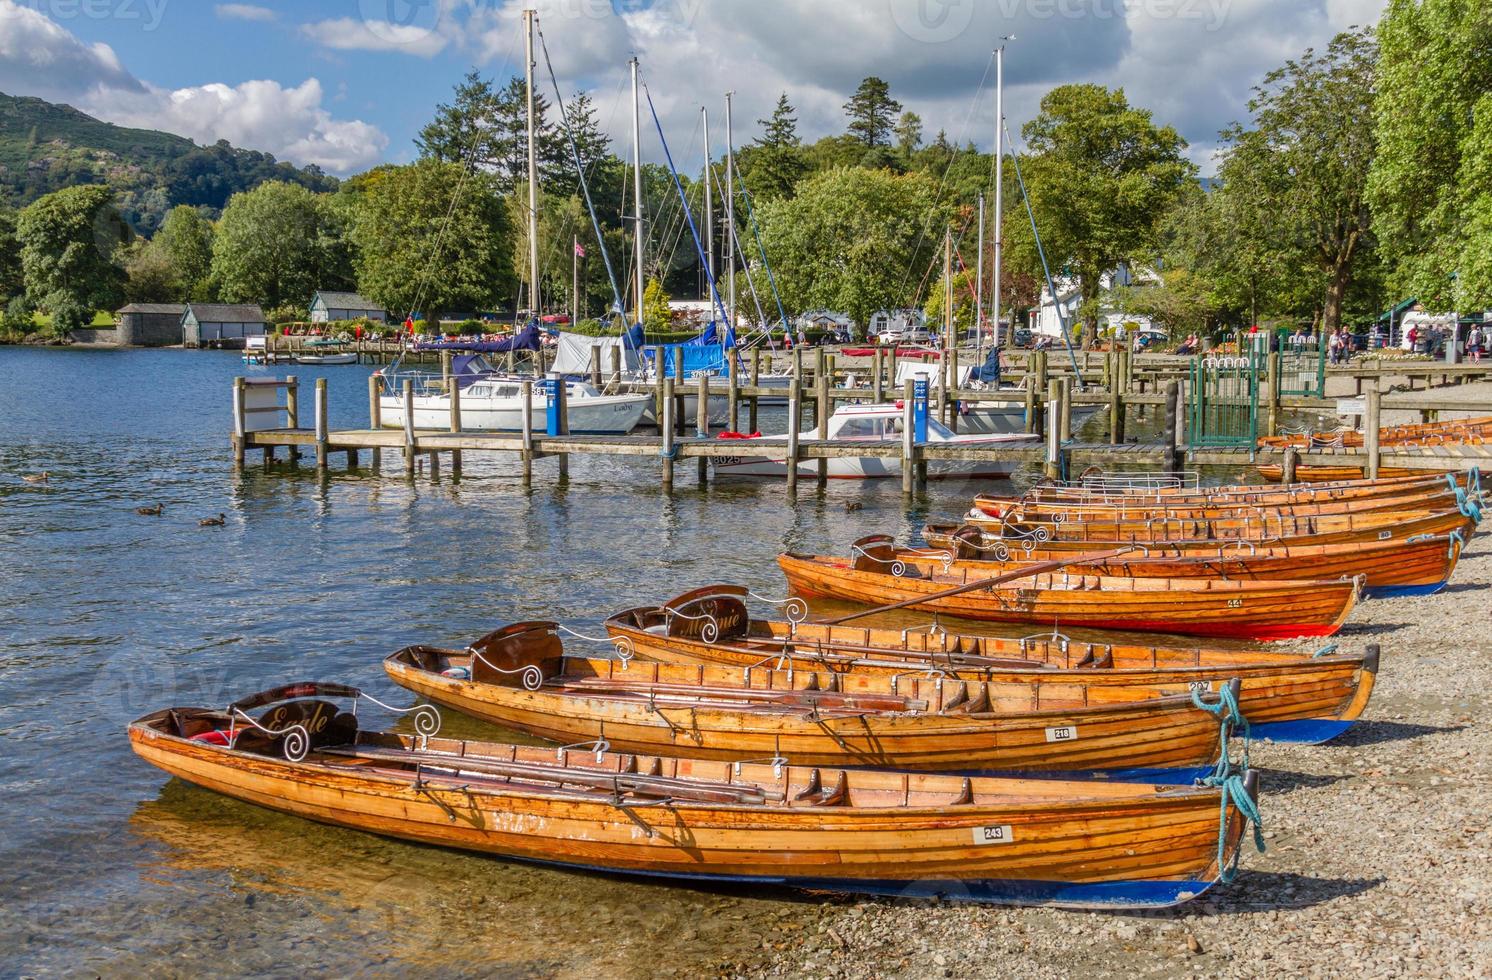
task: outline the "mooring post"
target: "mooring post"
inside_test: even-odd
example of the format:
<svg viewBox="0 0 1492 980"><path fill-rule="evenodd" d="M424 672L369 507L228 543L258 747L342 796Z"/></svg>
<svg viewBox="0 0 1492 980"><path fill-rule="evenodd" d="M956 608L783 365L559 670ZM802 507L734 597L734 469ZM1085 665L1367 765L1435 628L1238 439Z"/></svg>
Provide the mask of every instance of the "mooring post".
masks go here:
<svg viewBox="0 0 1492 980"><path fill-rule="evenodd" d="M696 409L696 417L695 436L700 439L707 439L710 431L709 412L709 376L707 372L701 371L697 376ZM697 470L698 482L702 486L708 482L708 473L709 459L700 455L697 459Z"/></svg>
<svg viewBox="0 0 1492 980"><path fill-rule="evenodd" d="M1164 392L1163 443L1165 450L1165 461L1168 471L1176 473L1181 471L1179 441L1180 387L1178 381L1170 380L1165 383Z"/></svg>
<svg viewBox="0 0 1492 980"><path fill-rule="evenodd" d="M532 482L533 446L533 380L523 380L520 385L521 397L521 480L524 487L529 488Z"/></svg>
<svg viewBox="0 0 1492 980"><path fill-rule="evenodd" d="M674 378L665 378L663 382L663 412L659 419L661 436L662 486L666 493L671 493L673 486L675 442L674 427L673 423L675 407L674 388Z"/></svg>
<svg viewBox="0 0 1492 980"><path fill-rule="evenodd" d="M404 468L406 477L412 479L415 471L415 439L413 379L404 379L402 387L403 404L404 456Z"/></svg>
<svg viewBox="0 0 1492 980"><path fill-rule="evenodd" d="M609 372L608 383L612 385L620 385L622 372L622 347L614 346L609 349Z"/></svg>
<svg viewBox="0 0 1492 980"><path fill-rule="evenodd" d="M1072 407L1071 403L1073 384L1073 379L1064 376L1061 380L1060 423L1060 434L1062 443L1072 442Z"/></svg>
<svg viewBox="0 0 1492 980"><path fill-rule="evenodd" d="M382 376L376 373L369 376L368 387L370 431L379 432L382 428L381 410ZM381 449L374 446L371 450L371 468L376 473L381 470Z"/></svg>
<svg viewBox="0 0 1492 980"><path fill-rule="evenodd" d="M1277 435L1279 430L1282 356L1279 351L1269 352L1266 395L1267 401L1266 434L1271 437Z"/></svg>
<svg viewBox="0 0 1492 980"><path fill-rule="evenodd" d="M328 467L328 428L327 379L317 378L314 390L314 418L316 453L316 464L318 472L324 476Z"/></svg>
<svg viewBox="0 0 1492 980"><path fill-rule="evenodd" d="M799 451L799 436L801 421L801 376L797 369L800 365L794 364L795 372L790 382L786 464L787 492L790 497L795 495L797 490Z"/></svg>
<svg viewBox="0 0 1492 980"><path fill-rule="evenodd" d="M602 384L602 377L601 348L593 345L590 350L590 379L593 386L600 390Z"/></svg>
<svg viewBox="0 0 1492 980"><path fill-rule="evenodd" d="M297 376L291 375L285 377L286 395L286 409L287 429L299 429L298 392L299 385Z"/></svg>
<svg viewBox="0 0 1492 980"><path fill-rule="evenodd" d="M872 349L872 378L873 400L874 404L881 404L883 400L884 387L882 373L883 367L881 350L877 347Z"/></svg>
<svg viewBox="0 0 1492 980"><path fill-rule="evenodd" d="M1109 437L1111 445L1121 445L1124 439L1123 398L1117 383L1117 357L1113 365L1114 370L1110 377L1110 384L1108 392Z"/></svg>
<svg viewBox="0 0 1492 980"><path fill-rule="evenodd" d="M449 350L441 350L440 355L442 378L442 390L449 391L451 387L452 375L452 352Z"/></svg>
<svg viewBox="0 0 1492 980"><path fill-rule="evenodd" d="M760 385L760 373L761 349L752 349L752 361L750 373L750 386L753 392L748 399L748 420L747 433L754 433L758 431L758 418L759 396L756 392Z"/></svg>
<svg viewBox="0 0 1492 980"><path fill-rule="evenodd" d="M458 380L454 380L450 387L450 413L449 424L450 432L458 434L462 432L461 405L461 388ZM450 451L452 474L453 479L459 479L462 473L463 459L461 450L457 448Z"/></svg>
<svg viewBox="0 0 1492 980"><path fill-rule="evenodd" d="M244 464L247 431L245 405L246 380L242 377L236 377L233 384L232 395L233 429L232 443L235 471L241 470Z"/></svg>
<svg viewBox="0 0 1492 980"><path fill-rule="evenodd" d="M1381 408L1381 393L1376 384L1368 389L1365 395L1366 401L1366 415L1364 433L1364 444L1367 457L1366 475L1368 479L1378 479L1380 474L1381 454L1380 440Z"/></svg>
<svg viewBox="0 0 1492 980"><path fill-rule="evenodd" d="M916 454L915 445L913 394L913 382L907 381L904 386L904 393L902 401L902 441L901 480L903 497L910 497L914 492L915 461Z"/></svg>
<svg viewBox="0 0 1492 980"><path fill-rule="evenodd" d="M727 373L728 389L727 394L726 431L736 431L739 409L739 376L738 367L739 361L735 351L727 352Z"/></svg>
<svg viewBox="0 0 1492 980"><path fill-rule="evenodd" d="M551 375L550 386L550 399L555 400L558 435L567 437L570 433L568 419L568 388L566 379L556 372ZM558 456L557 473L558 478L562 483L569 480L569 452L559 452Z"/></svg>
<svg viewBox="0 0 1492 980"><path fill-rule="evenodd" d="M1300 451L1295 446L1287 446L1284 451L1282 469L1282 483L1286 485L1295 483Z"/></svg>
<svg viewBox="0 0 1492 980"><path fill-rule="evenodd" d="M665 382L667 367L665 358L666 352L663 347L653 347L653 361L655 368L655 391L654 395L655 403L655 420L661 428L664 416Z"/></svg>
<svg viewBox="0 0 1492 980"><path fill-rule="evenodd" d="M816 416L817 440L822 444L827 443L830 413L830 374L826 371L821 371L816 379L817 389L817 400ZM827 485L829 459L823 455L817 459L817 483L821 489Z"/></svg>
<svg viewBox="0 0 1492 980"><path fill-rule="evenodd" d="M897 355L897 346L893 343L886 351L886 382L887 386L890 390L895 391L897 387L897 369L896 365Z"/></svg>

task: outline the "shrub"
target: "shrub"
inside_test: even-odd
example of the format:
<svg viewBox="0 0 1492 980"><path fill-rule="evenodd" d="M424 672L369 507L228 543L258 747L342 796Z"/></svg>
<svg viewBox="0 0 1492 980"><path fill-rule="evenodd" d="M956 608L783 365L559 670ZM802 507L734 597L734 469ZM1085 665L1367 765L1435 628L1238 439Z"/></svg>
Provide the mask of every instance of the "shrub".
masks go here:
<svg viewBox="0 0 1492 980"><path fill-rule="evenodd" d="M467 319L456 325L454 331L456 334L464 336L478 336L486 332L488 326L481 321L476 319Z"/></svg>

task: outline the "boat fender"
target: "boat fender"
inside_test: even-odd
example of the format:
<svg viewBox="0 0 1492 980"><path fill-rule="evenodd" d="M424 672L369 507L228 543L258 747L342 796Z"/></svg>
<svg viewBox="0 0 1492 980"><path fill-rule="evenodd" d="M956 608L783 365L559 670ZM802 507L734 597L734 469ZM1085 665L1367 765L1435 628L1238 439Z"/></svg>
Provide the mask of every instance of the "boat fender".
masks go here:
<svg viewBox="0 0 1492 980"><path fill-rule="evenodd" d="M471 672L470 668L457 666L453 666L446 669L441 672L442 676L457 680L471 680Z"/></svg>

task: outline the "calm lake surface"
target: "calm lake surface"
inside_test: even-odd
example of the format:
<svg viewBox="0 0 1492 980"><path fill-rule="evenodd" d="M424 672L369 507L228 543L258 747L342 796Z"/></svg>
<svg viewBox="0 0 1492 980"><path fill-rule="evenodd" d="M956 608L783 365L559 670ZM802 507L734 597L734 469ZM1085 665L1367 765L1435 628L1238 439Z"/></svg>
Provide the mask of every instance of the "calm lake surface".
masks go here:
<svg viewBox="0 0 1492 980"><path fill-rule="evenodd" d="M769 596L786 592L773 558L782 549L843 551L865 529L910 536L930 515L951 516L967 506L970 483L935 484L931 498L906 509L894 481L803 489L795 506L776 481L695 488L692 466L681 466L675 495L662 496L654 461L574 458L568 485L557 485L553 460L536 463L533 490L522 489L515 459L469 457L462 483L404 482L392 457L385 478L336 472L323 484L311 470L230 472L230 378L250 372L232 352L94 351L0 348L0 789L6 830L0 838L0 974L113 974L433 972L511 976L652 974L665 967L681 971L760 944L763 925L805 899L795 893L691 888L533 867L379 839L274 814L179 783L133 757L124 729L132 719L166 705L217 705L282 682L315 678L356 684L394 705L412 701L384 678L379 659L412 641L463 643L507 621L552 617L595 636L606 614L717 581L742 582ZM366 367L300 368L299 378L328 377L332 426L366 425ZM492 736L496 730L446 714L446 732ZM226 527L199 529L198 519L222 513ZM134 508L159 503L164 517L139 517ZM44 471L51 483L30 485L20 477ZM786 426L763 411L764 430Z"/></svg>

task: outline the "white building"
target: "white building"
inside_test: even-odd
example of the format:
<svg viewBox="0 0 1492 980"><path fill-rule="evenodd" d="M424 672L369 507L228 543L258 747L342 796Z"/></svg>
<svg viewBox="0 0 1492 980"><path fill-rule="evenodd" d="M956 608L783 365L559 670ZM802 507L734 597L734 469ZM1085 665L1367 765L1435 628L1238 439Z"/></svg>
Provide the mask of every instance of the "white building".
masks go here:
<svg viewBox="0 0 1492 980"><path fill-rule="evenodd" d="M1105 337L1130 324L1130 331L1137 327L1139 333L1165 333L1164 328L1152 322L1151 318L1114 309L1109 299L1112 290L1119 287L1142 287L1163 284L1160 275L1147 267L1134 273L1126 266L1122 266L1102 276L1100 282L1101 299L1100 332ZM1059 302L1054 302L1050 290L1043 285L1038 306L1029 312L1029 328L1034 336L1061 337L1063 317L1070 331L1074 327L1082 301L1080 277L1054 277Z"/></svg>

